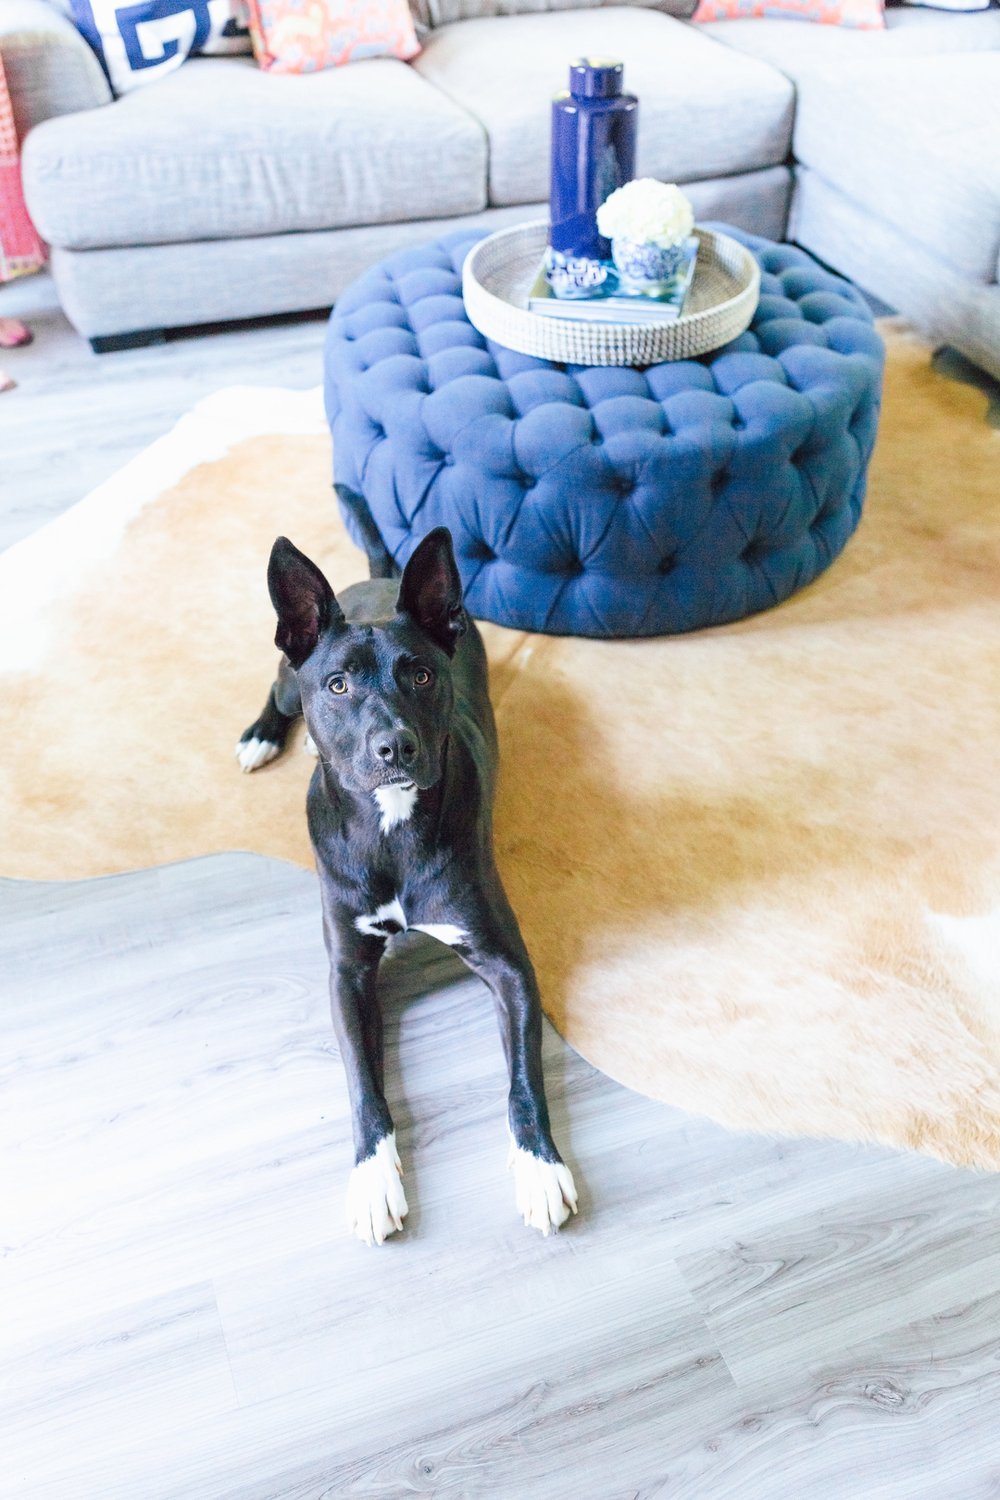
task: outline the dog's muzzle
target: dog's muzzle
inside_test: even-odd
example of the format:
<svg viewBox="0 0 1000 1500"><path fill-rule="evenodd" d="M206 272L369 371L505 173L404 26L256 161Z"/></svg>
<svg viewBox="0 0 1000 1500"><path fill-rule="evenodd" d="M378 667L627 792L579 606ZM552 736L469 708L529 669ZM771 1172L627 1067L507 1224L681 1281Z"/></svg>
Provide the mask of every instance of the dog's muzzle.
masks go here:
<svg viewBox="0 0 1000 1500"><path fill-rule="evenodd" d="M380 729L371 734L370 749L373 757L389 774L388 779L406 778L406 772L415 765L420 754L420 745L416 734L407 727L391 729Z"/></svg>

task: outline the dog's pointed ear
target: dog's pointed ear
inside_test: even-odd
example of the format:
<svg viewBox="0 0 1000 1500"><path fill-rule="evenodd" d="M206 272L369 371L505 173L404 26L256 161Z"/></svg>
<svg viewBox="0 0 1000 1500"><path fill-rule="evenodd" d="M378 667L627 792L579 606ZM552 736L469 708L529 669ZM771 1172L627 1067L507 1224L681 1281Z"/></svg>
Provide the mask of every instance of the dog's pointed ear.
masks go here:
<svg viewBox="0 0 1000 1500"><path fill-rule="evenodd" d="M455 560L450 531L445 527L438 527L427 534L414 550L403 571L396 610L408 613L423 630L450 655L454 653L459 638L467 628L467 619L463 604L462 584Z"/></svg>
<svg viewBox="0 0 1000 1500"><path fill-rule="evenodd" d="M321 570L285 537L278 537L273 545L268 566L268 586L271 600L278 617L275 644L287 657L293 668L299 668L311 654L324 630L347 624L329 584Z"/></svg>

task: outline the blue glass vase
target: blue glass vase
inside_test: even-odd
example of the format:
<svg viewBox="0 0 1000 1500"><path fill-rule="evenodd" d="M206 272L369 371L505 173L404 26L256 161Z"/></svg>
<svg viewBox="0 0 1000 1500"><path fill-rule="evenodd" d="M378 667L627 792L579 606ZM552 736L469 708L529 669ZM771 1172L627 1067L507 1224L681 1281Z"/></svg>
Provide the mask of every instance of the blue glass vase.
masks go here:
<svg viewBox="0 0 1000 1500"><path fill-rule="evenodd" d="M608 260L611 252L610 242L597 232L596 211L609 195L634 177L638 105L636 96L623 93L623 63L602 59L583 58L570 65L569 90L556 96L552 105L549 254L546 267L558 275L549 278L557 295L572 295L574 279L588 280L587 264Z"/></svg>

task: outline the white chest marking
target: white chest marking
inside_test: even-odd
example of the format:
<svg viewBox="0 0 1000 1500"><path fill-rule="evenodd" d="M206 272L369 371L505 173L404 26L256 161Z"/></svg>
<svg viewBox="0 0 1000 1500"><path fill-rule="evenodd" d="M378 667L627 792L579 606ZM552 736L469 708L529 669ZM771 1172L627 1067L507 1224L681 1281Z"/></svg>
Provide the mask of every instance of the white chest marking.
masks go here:
<svg viewBox="0 0 1000 1500"><path fill-rule="evenodd" d="M381 811L380 829L383 834L387 833L396 825L406 821L411 817L417 796L417 789L413 782L377 788L372 794Z"/></svg>
<svg viewBox="0 0 1000 1500"><path fill-rule="evenodd" d="M408 925L399 900L395 897L392 901L381 906L372 915L362 915L357 917L354 924L357 930L363 934L378 937L385 937L395 931L405 930Z"/></svg>
<svg viewBox="0 0 1000 1500"><path fill-rule="evenodd" d="M374 913L358 916L354 923L356 929L363 934L383 938L393 933L410 928L398 898L394 898L391 902L383 904ZM450 946L462 943L466 938L466 932L456 925L447 923L412 923L412 930L420 931Z"/></svg>
<svg viewBox="0 0 1000 1500"><path fill-rule="evenodd" d="M453 946L463 943L466 939L467 935L465 931L456 925L447 923L413 923L412 930L420 931L449 946Z"/></svg>

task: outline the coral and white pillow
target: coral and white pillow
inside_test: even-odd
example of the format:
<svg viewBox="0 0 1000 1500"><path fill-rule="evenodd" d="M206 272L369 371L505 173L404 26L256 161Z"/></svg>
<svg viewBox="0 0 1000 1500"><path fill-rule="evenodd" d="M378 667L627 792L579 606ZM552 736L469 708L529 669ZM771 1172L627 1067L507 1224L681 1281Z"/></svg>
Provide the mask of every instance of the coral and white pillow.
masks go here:
<svg viewBox="0 0 1000 1500"><path fill-rule="evenodd" d="M248 23L240 0L137 0L72 0L72 15L76 25L98 56L115 94L121 95L175 70L193 53L249 52Z"/></svg>
<svg viewBox="0 0 1000 1500"><path fill-rule="evenodd" d="M756 17L794 19L861 29L884 29L885 25L882 0L701 0L691 19L696 23Z"/></svg>
<svg viewBox="0 0 1000 1500"><path fill-rule="evenodd" d="M367 58L392 57L407 60L421 51L407 0L249 0L249 18L254 51L261 68L274 73L310 73Z"/></svg>

